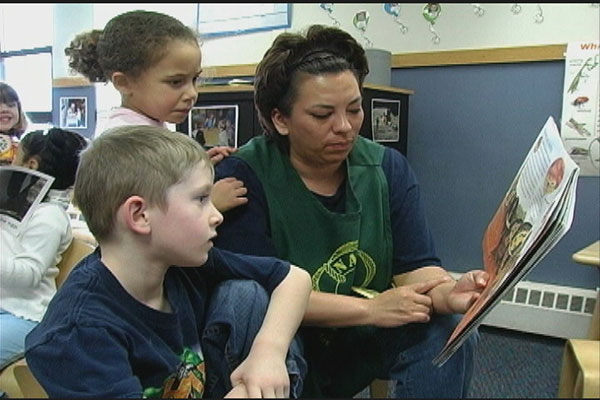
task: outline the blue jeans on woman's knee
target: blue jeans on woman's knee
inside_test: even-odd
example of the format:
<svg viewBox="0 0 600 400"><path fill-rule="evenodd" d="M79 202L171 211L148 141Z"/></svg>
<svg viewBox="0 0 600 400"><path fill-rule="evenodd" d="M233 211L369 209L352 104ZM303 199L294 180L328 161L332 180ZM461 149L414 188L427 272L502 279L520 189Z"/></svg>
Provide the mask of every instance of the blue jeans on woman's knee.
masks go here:
<svg viewBox="0 0 600 400"><path fill-rule="evenodd" d="M432 364L432 360L437 356L447 341L462 315L446 315L434 314L428 324L411 324L411 334L424 339L400 352L397 360L390 371L389 378L397 381L395 392L395 397L400 398L462 398L466 397L469 385L472 378L474 354L479 338L478 332L473 333L441 368Z"/></svg>
<svg viewBox="0 0 600 400"><path fill-rule="evenodd" d="M269 297L264 288L254 281L246 280L230 280L222 283L215 289L211 297L202 339L202 348L206 364L206 380L205 397L221 398L231 390L230 374L247 356L254 340L262 324L269 302ZM306 373L306 364L302 356L302 349L298 341L294 340L287 355L286 363L290 377L290 397L298 397L302 390L303 379Z"/></svg>
<svg viewBox="0 0 600 400"><path fill-rule="evenodd" d="M18 317L10 313L0 309L0 370L20 358L24 355L24 345L25 337L37 324L37 322Z"/></svg>

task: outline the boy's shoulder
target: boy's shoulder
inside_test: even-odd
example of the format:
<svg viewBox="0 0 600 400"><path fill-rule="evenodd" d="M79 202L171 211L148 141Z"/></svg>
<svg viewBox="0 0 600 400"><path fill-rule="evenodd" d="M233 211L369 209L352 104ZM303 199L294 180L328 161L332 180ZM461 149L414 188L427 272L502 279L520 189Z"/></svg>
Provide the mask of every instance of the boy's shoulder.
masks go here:
<svg viewBox="0 0 600 400"><path fill-rule="evenodd" d="M101 262L99 252L95 251L79 262L70 273L68 277L52 299L42 320L28 336L28 348L44 342L59 332L67 332L77 326L100 326L104 324L113 324L112 307L121 301L118 291L111 288L110 279L115 279Z"/></svg>

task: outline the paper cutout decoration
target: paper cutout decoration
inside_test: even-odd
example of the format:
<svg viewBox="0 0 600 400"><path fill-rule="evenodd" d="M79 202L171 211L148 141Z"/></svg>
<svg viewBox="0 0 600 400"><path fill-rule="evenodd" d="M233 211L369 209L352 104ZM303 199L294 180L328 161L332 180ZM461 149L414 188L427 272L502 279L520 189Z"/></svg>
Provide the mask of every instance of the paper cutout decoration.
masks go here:
<svg viewBox="0 0 600 400"><path fill-rule="evenodd" d="M433 35L432 40L434 44L439 44L440 38L436 31L432 28L435 22L441 13L441 5L438 3L426 3L423 9L423 14L424 18L428 21L430 25L429 28Z"/></svg>
<svg viewBox="0 0 600 400"><path fill-rule="evenodd" d="M482 17L485 13L485 9L482 7L481 7L480 3L470 3L472 4L474 13L479 17Z"/></svg>
<svg viewBox="0 0 600 400"><path fill-rule="evenodd" d="M401 7L399 3L384 3L383 7L385 12L390 15L394 17L394 21L399 25L400 25L400 29L403 34L407 33L408 29L408 27L401 22L399 18L400 18L400 13Z"/></svg>
<svg viewBox="0 0 600 400"><path fill-rule="evenodd" d="M367 29L370 18L369 13L363 10L357 12L354 16L352 21L354 26L360 31L362 36L365 41L365 45L369 48L373 47L373 43L365 34L366 29Z"/></svg>
<svg viewBox="0 0 600 400"><path fill-rule="evenodd" d="M334 25L339 27L340 26L340 22L332 15L333 11L333 3L320 3L320 8L326 12L328 16L332 21Z"/></svg>

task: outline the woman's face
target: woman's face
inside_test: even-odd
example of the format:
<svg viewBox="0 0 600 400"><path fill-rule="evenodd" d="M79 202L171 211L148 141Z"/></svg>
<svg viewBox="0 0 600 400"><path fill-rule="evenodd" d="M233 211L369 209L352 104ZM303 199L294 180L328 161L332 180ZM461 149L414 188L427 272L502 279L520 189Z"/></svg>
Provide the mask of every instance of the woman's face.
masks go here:
<svg viewBox="0 0 600 400"><path fill-rule="evenodd" d="M297 82L297 95L289 117L284 116L277 110L273 111L272 120L280 134L288 136L290 147L290 157L295 160L312 166L322 166L342 163L348 156L359 133L364 117L362 106L362 98L357 79L351 71L316 75L304 74Z"/></svg>
<svg viewBox="0 0 600 400"><path fill-rule="evenodd" d="M14 102L4 103L0 102L0 132L7 132L19 123L19 112L18 103Z"/></svg>

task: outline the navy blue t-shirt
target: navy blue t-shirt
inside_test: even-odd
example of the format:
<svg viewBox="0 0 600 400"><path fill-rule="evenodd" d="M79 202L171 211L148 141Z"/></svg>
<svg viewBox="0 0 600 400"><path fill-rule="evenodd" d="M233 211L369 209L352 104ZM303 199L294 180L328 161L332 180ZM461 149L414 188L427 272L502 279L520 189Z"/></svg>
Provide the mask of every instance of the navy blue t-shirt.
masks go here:
<svg viewBox="0 0 600 400"><path fill-rule="evenodd" d="M243 256L214 248L209 251L208 261L202 267L169 267L163 285L173 312L168 313L155 310L139 302L128 293L101 261L99 249L81 261L52 300L43 319L26 338L26 358L31 371L51 397L131 397L140 398L151 390L156 395L167 379L177 378L176 373L183 360L190 365L203 363L200 343L211 289L219 282L228 279L254 279L271 293L288 274L290 265L277 259ZM199 368L204 365L193 365Z"/></svg>
<svg viewBox="0 0 600 400"><path fill-rule="evenodd" d="M426 218L420 195L419 186L415 175L406 158L396 150L386 147L382 164L382 168L387 179L393 240L393 275L408 272L424 266L442 264L436 254L433 239ZM224 221L218 228L218 236L214 242L217 247L246 254L278 256L271 238L270 222L268 205L262 185L256 174L247 163L233 154L216 164L216 180L231 176L243 181L248 190L248 203L224 213ZM343 202L346 197L338 192L333 199L324 199L318 196L324 206L333 211L339 210L339 202Z"/></svg>

